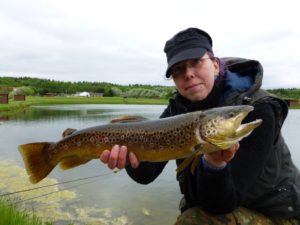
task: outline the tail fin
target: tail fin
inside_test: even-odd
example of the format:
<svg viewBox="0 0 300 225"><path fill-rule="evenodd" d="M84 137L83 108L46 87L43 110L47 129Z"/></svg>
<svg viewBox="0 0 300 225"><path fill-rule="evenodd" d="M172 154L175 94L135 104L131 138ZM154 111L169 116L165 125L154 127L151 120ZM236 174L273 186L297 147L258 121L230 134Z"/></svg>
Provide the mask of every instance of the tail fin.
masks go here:
<svg viewBox="0 0 300 225"><path fill-rule="evenodd" d="M32 143L20 145L18 148L22 156L26 169L28 175L30 180L33 184L37 183L46 177L52 170L55 166L51 165L48 159L47 158L46 152L45 150L53 143L46 142L43 142L39 143Z"/></svg>

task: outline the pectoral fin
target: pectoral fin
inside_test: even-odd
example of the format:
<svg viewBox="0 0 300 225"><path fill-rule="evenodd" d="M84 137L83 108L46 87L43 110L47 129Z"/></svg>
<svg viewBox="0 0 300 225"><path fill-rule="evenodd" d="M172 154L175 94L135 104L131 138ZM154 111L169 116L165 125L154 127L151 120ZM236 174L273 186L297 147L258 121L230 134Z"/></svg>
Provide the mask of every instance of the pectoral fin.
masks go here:
<svg viewBox="0 0 300 225"><path fill-rule="evenodd" d="M188 167L191 162L193 162L191 168L191 170L192 174L193 174L196 167L199 161L199 159L202 154L202 150L203 146L202 144L199 144L194 147L194 153L190 156L184 159L184 161L177 167L176 172L178 173L182 171L187 167Z"/></svg>
<svg viewBox="0 0 300 225"><path fill-rule="evenodd" d="M73 168L81 165L86 163L90 161L92 159L81 158L77 156L72 156L67 158L66 158L61 161L59 165L62 170L65 170Z"/></svg>
<svg viewBox="0 0 300 225"><path fill-rule="evenodd" d="M184 159L184 161L177 167L176 172L178 173L182 171L187 167L188 167L191 162L192 162L194 158L194 154L192 154L192 155Z"/></svg>
<svg viewBox="0 0 300 225"><path fill-rule="evenodd" d="M203 154L202 151L199 151L195 153L193 161L190 169L192 174L194 174L196 167L199 163L200 159Z"/></svg>

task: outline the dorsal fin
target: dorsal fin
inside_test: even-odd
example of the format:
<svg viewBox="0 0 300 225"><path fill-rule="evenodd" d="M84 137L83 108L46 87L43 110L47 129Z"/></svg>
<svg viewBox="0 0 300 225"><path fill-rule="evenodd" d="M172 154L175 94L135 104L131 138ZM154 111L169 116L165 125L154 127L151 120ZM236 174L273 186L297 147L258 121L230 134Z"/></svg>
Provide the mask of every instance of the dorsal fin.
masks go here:
<svg viewBox="0 0 300 225"><path fill-rule="evenodd" d="M120 123L135 122L143 121L148 120L147 118L140 116L122 116L124 117L117 118L110 121L110 123Z"/></svg>

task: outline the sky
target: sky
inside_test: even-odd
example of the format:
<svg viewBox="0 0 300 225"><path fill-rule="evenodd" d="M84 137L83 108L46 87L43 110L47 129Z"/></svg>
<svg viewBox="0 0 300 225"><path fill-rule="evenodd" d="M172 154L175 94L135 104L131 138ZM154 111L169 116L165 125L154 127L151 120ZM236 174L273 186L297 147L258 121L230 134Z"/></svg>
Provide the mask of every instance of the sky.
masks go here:
<svg viewBox="0 0 300 225"><path fill-rule="evenodd" d="M233 56L259 60L264 68L263 88L269 89L276 88L300 88L300 56L300 25L299 27L300 15L297 0L274 1L252 0L213 0L153 0L149 1L137 0L21 0L0 0L0 76L11 76L16 77L25 76L51 79L61 81L78 81L107 82L126 85L131 84L173 85L173 81L163 78L167 64L165 54L163 50L165 42L178 32L189 27L197 27L206 31L212 36L214 53L219 57Z"/></svg>

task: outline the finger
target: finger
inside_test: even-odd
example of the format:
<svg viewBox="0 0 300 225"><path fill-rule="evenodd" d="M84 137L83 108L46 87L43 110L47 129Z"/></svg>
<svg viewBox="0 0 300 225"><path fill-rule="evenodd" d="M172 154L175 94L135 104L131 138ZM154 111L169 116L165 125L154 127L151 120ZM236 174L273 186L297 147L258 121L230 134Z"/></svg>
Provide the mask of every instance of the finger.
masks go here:
<svg viewBox="0 0 300 225"><path fill-rule="evenodd" d="M236 151L238 151L240 147L239 141L237 144L236 142Z"/></svg>
<svg viewBox="0 0 300 225"><path fill-rule="evenodd" d="M239 148L239 143L237 143L227 150L223 151L223 159L226 163L227 162L231 161L234 157L236 153Z"/></svg>
<svg viewBox="0 0 300 225"><path fill-rule="evenodd" d="M107 164L110 169L114 169L116 167L119 153L119 145L114 145L110 152L110 156L109 157L108 162Z"/></svg>
<svg viewBox="0 0 300 225"><path fill-rule="evenodd" d="M121 146L120 148L117 164L117 168L119 169L123 169L125 167L126 163L127 151L127 147L125 146Z"/></svg>
<svg viewBox="0 0 300 225"><path fill-rule="evenodd" d="M110 151L108 150L104 150L100 156L100 160L104 163L106 164L108 161L110 155Z"/></svg>
<svg viewBox="0 0 300 225"><path fill-rule="evenodd" d="M215 151L217 152L208 153L207 156L210 160L214 161L218 161L222 160L222 151Z"/></svg>
<svg viewBox="0 0 300 225"><path fill-rule="evenodd" d="M235 150L225 150L223 153L223 159L226 163L227 162L231 161L235 154Z"/></svg>
<svg viewBox="0 0 300 225"><path fill-rule="evenodd" d="M139 166L139 162L136 156L133 152L130 152L129 155L129 160L132 168L137 168Z"/></svg>

